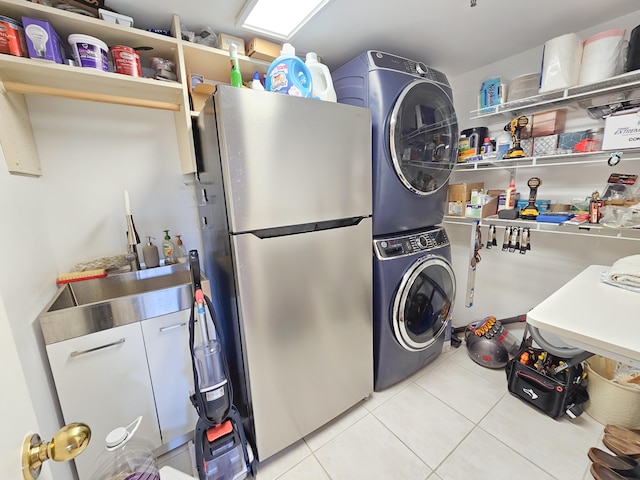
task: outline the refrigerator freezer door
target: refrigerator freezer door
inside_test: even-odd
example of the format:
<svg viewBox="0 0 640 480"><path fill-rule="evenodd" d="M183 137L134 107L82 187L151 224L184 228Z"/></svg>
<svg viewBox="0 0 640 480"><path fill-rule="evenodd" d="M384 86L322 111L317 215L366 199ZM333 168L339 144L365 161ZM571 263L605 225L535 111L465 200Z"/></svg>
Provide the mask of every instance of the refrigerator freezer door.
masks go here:
<svg viewBox="0 0 640 480"><path fill-rule="evenodd" d="M280 237L261 239L251 234L235 235L233 239L240 316L253 409L258 459L263 460L290 445L353 406L373 391L371 218L365 218L359 225Z"/></svg>
<svg viewBox="0 0 640 480"><path fill-rule="evenodd" d="M233 233L345 218L371 215L371 115L368 109L346 105L218 85L214 98L226 200L229 214L229 230Z"/></svg>

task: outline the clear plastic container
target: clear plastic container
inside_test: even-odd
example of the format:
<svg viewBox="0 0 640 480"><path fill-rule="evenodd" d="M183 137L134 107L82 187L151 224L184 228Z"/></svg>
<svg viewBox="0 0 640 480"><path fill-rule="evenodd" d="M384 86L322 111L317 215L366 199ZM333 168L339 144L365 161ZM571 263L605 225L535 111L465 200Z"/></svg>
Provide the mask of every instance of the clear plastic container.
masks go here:
<svg viewBox="0 0 640 480"><path fill-rule="evenodd" d="M126 427L119 427L111 431L105 439L106 447L95 462L89 480L160 480L160 476L156 458L153 452L153 446L150 441L134 435L142 420L141 416Z"/></svg>

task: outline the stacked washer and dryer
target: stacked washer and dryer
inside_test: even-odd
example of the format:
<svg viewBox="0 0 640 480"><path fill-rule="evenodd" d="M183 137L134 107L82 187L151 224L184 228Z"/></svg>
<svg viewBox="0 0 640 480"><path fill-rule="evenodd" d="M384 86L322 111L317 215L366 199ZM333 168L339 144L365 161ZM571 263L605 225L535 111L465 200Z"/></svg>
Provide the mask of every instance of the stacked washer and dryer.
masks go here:
<svg viewBox="0 0 640 480"><path fill-rule="evenodd" d="M436 358L442 352L445 341L451 334L451 316L456 289L455 277L452 268L449 242L445 229L438 225L443 221L449 177L457 159L458 127L450 86L445 75L419 62L377 51L366 51L332 73L335 88L339 102L369 108L372 114L373 230L373 252L374 390L380 391L408 377Z"/></svg>

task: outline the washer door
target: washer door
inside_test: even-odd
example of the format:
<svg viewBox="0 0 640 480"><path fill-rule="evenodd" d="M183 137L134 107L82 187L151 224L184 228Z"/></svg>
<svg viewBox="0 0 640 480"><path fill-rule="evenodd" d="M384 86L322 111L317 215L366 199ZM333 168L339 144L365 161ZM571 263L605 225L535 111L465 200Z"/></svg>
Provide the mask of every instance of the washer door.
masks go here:
<svg viewBox="0 0 640 480"><path fill-rule="evenodd" d="M395 335L397 340L403 348L412 351L424 350L434 343L444 331L452 310L456 292L455 277L450 263L441 256L429 255L420 258L408 269L402 279L394 299L392 320Z"/></svg>
<svg viewBox="0 0 640 480"><path fill-rule="evenodd" d="M458 137L458 124L452 100L448 94L437 84L418 79L404 88L395 104L391 115L389 135L391 156L396 173L403 184L413 192L422 195L428 195L446 185L457 159Z"/></svg>

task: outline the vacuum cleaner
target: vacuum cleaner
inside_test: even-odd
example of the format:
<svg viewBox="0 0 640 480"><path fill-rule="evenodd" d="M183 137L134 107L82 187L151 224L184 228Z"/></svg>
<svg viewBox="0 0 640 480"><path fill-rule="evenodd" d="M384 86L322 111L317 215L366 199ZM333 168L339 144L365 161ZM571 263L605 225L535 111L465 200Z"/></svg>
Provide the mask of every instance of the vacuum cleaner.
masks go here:
<svg viewBox="0 0 640 480"><path fill-rule="evenodd" d="M194 298L189 323L189 341L194 381L194 391L190 399L198 414L198 418L194 432L195 454L199 480L240 480L257 474L257 461L246 438L240 415L233 404L233 391L223 345L216 322L217 318L211 300L202 292L199 258L197 250L191 250L188 254L194 293ZM200 328L199 344L195 344L197 322Z"/></svg>

